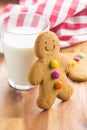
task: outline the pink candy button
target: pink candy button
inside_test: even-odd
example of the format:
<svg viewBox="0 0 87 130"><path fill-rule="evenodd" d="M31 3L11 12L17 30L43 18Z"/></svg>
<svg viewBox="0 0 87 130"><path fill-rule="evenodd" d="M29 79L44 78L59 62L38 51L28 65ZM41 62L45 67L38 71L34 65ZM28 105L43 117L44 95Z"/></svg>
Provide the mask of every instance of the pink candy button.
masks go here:
<svg viewBox="0 0 87 130"><path fill-rule="evenodd" d="M80 57L76 56L75 58L74 56L74 60L78 62L79 60L80 62Z"/></svg>
<svg viewBox="0 0 87 130"><path fill-rule="evenodd" d="M52 78L55 79L56 79L60 77L60 73L58 71L54 71L52 74Z"/></svg>

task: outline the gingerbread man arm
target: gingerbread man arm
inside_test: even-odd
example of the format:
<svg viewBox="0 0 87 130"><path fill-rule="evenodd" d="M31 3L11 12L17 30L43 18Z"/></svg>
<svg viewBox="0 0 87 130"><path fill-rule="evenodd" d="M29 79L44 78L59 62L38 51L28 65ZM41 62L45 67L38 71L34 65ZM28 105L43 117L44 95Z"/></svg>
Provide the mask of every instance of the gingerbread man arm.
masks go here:
<svg viewBox="0 0 87 130"><path fill-rule="evenodd" d="M43 65L42 64L38 59L32 66L29 72L28 76L28 80L32 85L36 85L40 84L41 80L42 82L43 72ZM38 72L39 69L39 74Z"/></svg>
<svg viewBox="0 0 87 130"><path fill-rule="evenodd" d="M68 74L70 71L71 66L71 62L67 56L63 54L59 54L61 55L61 59L62 63L60 64L64 65L63 68L65 69L65 73Z"/></svg>

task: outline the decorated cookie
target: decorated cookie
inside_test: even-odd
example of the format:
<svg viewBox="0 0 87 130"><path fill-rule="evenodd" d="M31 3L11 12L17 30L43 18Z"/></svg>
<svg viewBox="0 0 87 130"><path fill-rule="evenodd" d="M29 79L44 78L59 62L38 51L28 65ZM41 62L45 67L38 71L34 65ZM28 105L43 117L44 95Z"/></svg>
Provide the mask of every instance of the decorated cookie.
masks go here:
<svg viewBox="0 0 87 130"><path fill-rule="evenodd" d="M70 66L68 58L64 54L60 53L59 54L60 46L59 41L57 37L53 32L49 31L48 32L44 32L39 35L36 40L34 48L35 55L36 55L38 59L37 60L32 66L29 73L28 77L29 81L32 85L39 85L39 96L37 100L37 104L40 108L45 109L49 109L53 104L56 98L57 97L62 100L64 101L69 99L73 92L73 89L69 81L68 80L66 75L69 73L69 68Z"/></svg>
<svg viewBox="0 0 87 130"><path fill-rule="evenodd" d="M66 54L69 58L71 63L71 65L72 66L68 74L71 79L75 81L87 81L87 47L80 47L78 48L79 47L75 48L72 52L68 53L65 53L65 56Z"/></svg>

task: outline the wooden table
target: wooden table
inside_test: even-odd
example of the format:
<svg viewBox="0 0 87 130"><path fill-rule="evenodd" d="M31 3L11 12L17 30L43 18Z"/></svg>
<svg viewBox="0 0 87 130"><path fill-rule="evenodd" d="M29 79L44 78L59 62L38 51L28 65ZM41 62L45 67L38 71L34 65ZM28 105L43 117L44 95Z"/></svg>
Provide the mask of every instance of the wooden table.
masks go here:
<svg viewBox="0 0 87 130"><path fill-rule="evenodd" d="M50 110L44 111L38 108L36 104L36 100L38 95L38 87L36 87L33 89L29 91L19 91L9 86L7 78L8 78L8 73L5 61L4 56L3 54L0 54L0 130L87 130L87 82L77 82L69 81L72 83L74 90L74 92L72 96L69 101L63 102L62 102L58 99L55 100L55 102ZM62 49L61 52L72 51L72 47L70 48ZM86 45L84 44L83 44L84 46ZM75 48L77 47L76 45Z"/></svg>

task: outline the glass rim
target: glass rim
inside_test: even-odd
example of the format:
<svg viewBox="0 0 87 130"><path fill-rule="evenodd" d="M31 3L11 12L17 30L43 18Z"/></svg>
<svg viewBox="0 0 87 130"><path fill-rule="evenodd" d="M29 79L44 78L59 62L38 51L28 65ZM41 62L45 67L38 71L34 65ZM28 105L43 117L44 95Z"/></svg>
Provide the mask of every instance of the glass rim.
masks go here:
<svg viewBox="0 0 87 130"><path fill-rule="evenodd" d="M19 12L15 12L13 13L9 13L5 16L2 18L2 24L0 26L1 26L0 29L4 32L11 34L20 35L35 35L41 32L44 31L45 31L49 30L50 24L49 20L47 20L49 19L44 16L40 14L32 12L23 12L17 13ZM46 21L47 23L47 27L43 30L40 31L40 32L34 33L17 33L6 30L3 26L3 23L4 19L5 19L10 16L13 15L15 15L17 14L21 15L19 14L26 14L27 16L27 14L31 15L35 15L40 17ZM20 25L19 27L21 27ZM26 25L26 27L27 27L27 26Z"/></svg>

